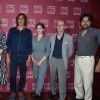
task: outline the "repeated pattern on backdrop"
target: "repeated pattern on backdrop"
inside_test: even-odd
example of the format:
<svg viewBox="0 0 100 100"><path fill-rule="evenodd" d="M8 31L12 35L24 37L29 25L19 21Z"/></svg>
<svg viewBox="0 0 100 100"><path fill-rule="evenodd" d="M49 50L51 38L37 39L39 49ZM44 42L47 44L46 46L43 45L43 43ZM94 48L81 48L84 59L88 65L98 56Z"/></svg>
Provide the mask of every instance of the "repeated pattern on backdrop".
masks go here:
<svg viewBox="0 0 100 100"><path fill-rule="evenodd" d="M28 28L30 28L33 33L33 35L36 35L35 26L38 22L43 22L46 26L46 32L45 32L47 36L48 36L52 35L52 31L53 33L57 30L55 29L57 21L60 19L64 20L66 22L67 26L66 32L67 32L73 36L74 38L74 40L76 40L76 36L77 32L78 31L80 27L79 26L79 18L81 14L85 12L89 12L91 11L90 7L91 3L90 0L0 0L0 29L5 32L6 36L7 36L8 31L11 27L15 26L15 19L19 12L20 13L24 13L27 15L28 19ZM26 85L24 89L24 90L28 92L29 91L34 91L35 89L35 81L32 72L32 67L30 66L28 66L27 77L26 81ZM73 71L74 67L74 57L72 57L69 62L69 66L67 78L68 78L68 88L69 90L73 90L73 83L74 77L73 79L74 73ZM49 68L48 68L45 82L44 89L46 91L50 91L50 79ZM5 91L9 91L9 83L3 87L0 88L0 91L7 92ZM8 78L9 80L9 66L7 66ZM17 75L18 73L17 82L19 78L19 72L18 71Z"/></svg>

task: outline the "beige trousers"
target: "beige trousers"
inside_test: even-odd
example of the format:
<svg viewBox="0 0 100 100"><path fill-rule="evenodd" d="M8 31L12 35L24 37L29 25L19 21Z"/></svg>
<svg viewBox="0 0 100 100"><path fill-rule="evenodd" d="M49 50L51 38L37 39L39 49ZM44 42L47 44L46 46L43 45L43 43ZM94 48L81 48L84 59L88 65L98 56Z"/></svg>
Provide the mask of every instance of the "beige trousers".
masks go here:
<svg viewBox="0 0 100 100"><path fill-rule="evenodd" d="M76 94L76 98L78 99L91 100L92 100L92 87L93 81L94 67L94 56L76 56L75 58L75 62L74 77L74 86Z"/></svg>

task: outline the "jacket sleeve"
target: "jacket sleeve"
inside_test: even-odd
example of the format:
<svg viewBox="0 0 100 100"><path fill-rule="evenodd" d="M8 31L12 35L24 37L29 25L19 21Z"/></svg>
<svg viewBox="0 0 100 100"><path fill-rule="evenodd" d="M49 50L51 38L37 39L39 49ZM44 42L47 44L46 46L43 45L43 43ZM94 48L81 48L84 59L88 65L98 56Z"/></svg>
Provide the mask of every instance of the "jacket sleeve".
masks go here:
<svg viewBox="0 0 100 100"><path fill-rule="evenodd" d="M30 56L32 52L32 32L30 30L29 34L27 47L27 51Z"/></svg>
<svg viewBox="0 0 100 100"><path fill-rule="evenodd" d="M7 47L6 52L9 53L11 49L11 38L12 40L11 33L11 28L8 33L6 44Z"/></svg>
<svg viewBox="0 0 100 100"><path fill-rule="evenodd" d="M50 42L49 38L47 38L46 43L46 57L48 58L50 54Z"/></svg>
<svg viewBox="0 0 100 100"><path fill-rule="evenodd" d="M100 31L99 28L96 32L97 44L98 42L99 48L100 46Z"/></svg>
<svg viewBox="0 0 100 100"><path fill-rule="evenodd" d="M70 58L72 56L74 49L73 37L71 37L69 42L68 55Z"/></svg>

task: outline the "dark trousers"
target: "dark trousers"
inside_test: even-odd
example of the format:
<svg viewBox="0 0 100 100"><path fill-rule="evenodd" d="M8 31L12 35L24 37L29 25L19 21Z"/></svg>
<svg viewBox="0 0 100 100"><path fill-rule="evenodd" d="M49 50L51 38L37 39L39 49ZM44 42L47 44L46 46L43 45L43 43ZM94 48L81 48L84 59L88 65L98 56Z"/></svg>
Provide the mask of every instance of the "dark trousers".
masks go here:
<svg viewBox="0 0 100 100"><path fill-rule="evenodd" d="M26 61L11 61L10 70L10 91L13 92L18 92L16 91L21 92L22 92L25 85L26 76L26 72L27 68L26 65ZM16 82L17 70L19 66L20 75L20 79L18 84L18 88L16 88Z"/></svg>

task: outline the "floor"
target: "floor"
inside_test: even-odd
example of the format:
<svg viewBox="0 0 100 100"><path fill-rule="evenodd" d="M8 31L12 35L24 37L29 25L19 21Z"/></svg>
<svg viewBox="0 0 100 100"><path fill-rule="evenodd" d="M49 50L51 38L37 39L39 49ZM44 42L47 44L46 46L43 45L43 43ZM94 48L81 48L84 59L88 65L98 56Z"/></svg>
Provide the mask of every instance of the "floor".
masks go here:
<svg viewBox="0 0 100 100"><path fill-rule="evenodd" d="M7 93L1 93L0 100L9 100L9 95L11 94ZM26 100L35 100L35 98L31 96L31 93L24 93L25 99ZM41 96L41 100L48 100L48 95L49 97L50 93L43 93L42 98ZM72 96L73 98L73 93L68 93L68 95L66 99L67 100L71 100ZM56 100L58 100L58 94L55 99ZM18 96L16 96L16 100L19 100Z"/></svg>
<svg viewBox="0 0 100 100"><path fill-rule="evenodd" d="M7 93L1 93L0 100L9 100L9 95L11 94ZM35 100L31 95L31 93L24 93L25 97L25 100ZM74 93L68 93L66 100L74 100L73 97L75 96ZM41 96L41 100L48 100L48 95L49 97L50 93L43 93L42 98ZM100 100L100 93L98 93L94 94L93 98L94 96L93 100ZM58 94L55 99L56 100L58 100ZM19 100L18 96L16 96L16 100Z"/></svg>
<svg viewBox="0 0 100 100"><path fill-rule="evenodd" d="M95 73L94 77L93 88L93 100L100 100L100 73ZM0 100L9 100L9 97L10 93L2 93L4 92L0 93L1 97L0 95ZM24 93L25 97L25 100L35 100L31 95L31 93ZM67 96L66 100L73 100L73 97L75 97L75 93L69 92ZM51 94L48 92L45 93L44 92L41 98L41 100L48 100L48 96ZM58 97L60 96L57 95L55 100L58 100ZM19 100L18 96L16 96L16 100Z"/></svg>

